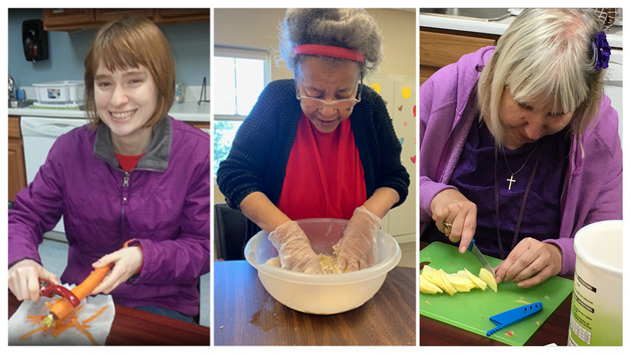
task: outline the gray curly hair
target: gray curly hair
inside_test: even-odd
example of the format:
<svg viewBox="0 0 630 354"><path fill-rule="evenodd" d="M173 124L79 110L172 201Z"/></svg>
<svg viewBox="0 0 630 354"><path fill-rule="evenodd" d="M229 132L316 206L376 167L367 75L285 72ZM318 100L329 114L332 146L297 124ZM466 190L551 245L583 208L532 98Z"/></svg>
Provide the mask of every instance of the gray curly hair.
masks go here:
<svg viewBox="0 0 630 354"><path fill-rule="evenodd" d="M304 44L317 44L341 47L357 51L363 54L365 59L365 63L358 63L363 77L377 70L383 58L382 32L374 19L364 9L301 9L288 9L279 30L279 55L275 56L277 64L284 62L289 69L296 72L305 56L306 55L293 53L295 47ZM328 61L340 61L345 59L318 56Z"/></svg>

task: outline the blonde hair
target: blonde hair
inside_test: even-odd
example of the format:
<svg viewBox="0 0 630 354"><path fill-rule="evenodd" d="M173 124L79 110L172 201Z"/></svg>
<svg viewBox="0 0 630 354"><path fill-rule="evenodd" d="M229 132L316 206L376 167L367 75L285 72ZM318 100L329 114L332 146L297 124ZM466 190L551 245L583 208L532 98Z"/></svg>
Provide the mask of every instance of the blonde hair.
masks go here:
<svg viewBox="0 0 630 354"><path fill-rule="evenodd" d="M526 9L517 17L501 37L491 58L482 71L478 85L479 108L482 116L488 118L489 128L493 134L498 145L502 145L504 132L499 119L498 110L505 87L509 87L510 93L517 102L536 102L535 111L552 104L554 112L574 112L570 124L571 133L581 136L592 121L597 115L603 91L603 70L597 70L595 66L597 57L594 53L593 44L596 33L603 27L592 9Z"/></svg>
<svg viewBox="0 0 630 354"><path fill-rule="evenodd" d="M94 94L94 77L101 63L110 71L143 66L148 69L156 85L158 92L156 110L145 126L150 127L156 125L161 119L167 115L174 102L175 90L175 65L169 43L159 28L152 22L144 18L128 17L110 22L100 29L92 43L84 62L85 70L84 78L85 84L86 106L92 129L103 123L97 113Z"/></svg>

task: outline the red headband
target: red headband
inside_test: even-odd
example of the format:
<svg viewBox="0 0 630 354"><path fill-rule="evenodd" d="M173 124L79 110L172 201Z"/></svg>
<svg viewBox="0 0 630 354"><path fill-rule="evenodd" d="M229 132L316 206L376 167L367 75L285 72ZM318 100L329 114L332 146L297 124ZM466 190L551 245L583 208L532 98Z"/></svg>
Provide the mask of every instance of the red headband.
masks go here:
<svg viewBox="0 0 630 354"><path fill-rule="evenodd" d="M339 58L355 61L363 63L364 61L364 55L357 51L345 48L333 46L313 44L302 44L304 45L299 45L294 48L294 54L308 54Z"/></svg>

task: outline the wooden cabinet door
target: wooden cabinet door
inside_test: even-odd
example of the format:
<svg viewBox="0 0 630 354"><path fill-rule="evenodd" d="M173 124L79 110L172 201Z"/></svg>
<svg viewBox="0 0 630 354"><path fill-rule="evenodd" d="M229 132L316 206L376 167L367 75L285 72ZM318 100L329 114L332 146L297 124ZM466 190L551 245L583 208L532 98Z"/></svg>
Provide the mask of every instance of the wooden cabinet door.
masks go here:
<svg viewBox="0 0 630 354"><path fill-rule="evenodd" d="M445 66L456 62L460 59L462 55L474 52L483 47L495 45L500 36L477 33L446 30L440 30L429 28L420 28L420 44L419 48L420 62L420 82L421 84L436 71Z"/></svg>
<svg viewBox="0 0 630 354"><path fill-rule="evenodd" d="M202 129L210 129L210 123L208 122L185 122L197 128Z"/></svg>
<svg viewBox="0 0 630 354"><path fill-rule="evenodd" d="M210 9L208 8L199 9L181 8L174 8L170 9L158 9L157 14L156 23L163 24L173 23L185 21L186 22L208 22L210 18Z"/></svg>
<svg viewBox="0 0 630 354"><path fill-rule="evenodd" d="M125 8L121 9L95 9L95 18L97 22L105 23L114 20L125 17L131 17L129 16L139 17L143 17L152 20L155 16L155 10L150 8L136 9L130 9Z"/></svg>
<svg viewBox="0 0 630 354"><path fill-rule="evenodd" d="M85 9L79 8L77 9L43 9L42 11L44 27L45 30L54 30L60 26L65 26L74 27L68 25L77 25L94 24L94 9Z"/></svg>
<svg viewBox="0 0 630 354"><path fill-rule="evenodd" d="M19 116L9 116L8 120L8 195L9 201L14 202L15 194L26 187L26 177L24 155L20 127L20 120Z"/></svg>
<svg viewBox="0 0 630 354"><path fill-rule="evenodd" d="M18 192L26 187L26 177L22 141L18 139L10 138L8 142L8 198L11 202L15 201L15 196Z"/></svg>

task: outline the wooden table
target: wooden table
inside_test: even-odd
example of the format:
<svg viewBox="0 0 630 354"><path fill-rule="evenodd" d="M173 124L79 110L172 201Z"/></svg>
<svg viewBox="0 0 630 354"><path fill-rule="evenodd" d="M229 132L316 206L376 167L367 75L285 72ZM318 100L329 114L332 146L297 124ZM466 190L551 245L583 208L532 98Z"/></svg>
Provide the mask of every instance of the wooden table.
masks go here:
<svg viewBox="0 0 630 354"><path fill-rule="evenodd" d="M422 315L420 315L420 346L505 346L505 344L494 340L436 320ZM568 296L526 343L527 346L541 346L554 343L560 346L566 346L569 332L569 321L572 296ZM421 242L420 249L422 249L429 244Z"/></svg>
<svg viewBox="0 0 630 354"><path fill-rule="evenodd" d="M332 315L315 315L302 313L291 309L276 301L264 288L258 278L256 270L245 261L214 262L214 345L362 345L366 346L387 345L416 345L416 269L412 268L397 267L390 271L383 285L374 297L358 308L344 313Z"/></svg>
<svg viewBox="0 0 630 354"><path fill-rule="evenodd" d="M203 326L182 321L136 309L121 305L115 304L115 315L110 332L106 340L106 345L176 345L180 346L185 345L210 346L210 328ZM14 295L9 294L9 319L18 308L21 302L16 299Z"/></svg>

